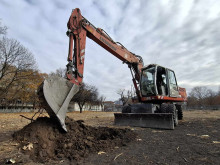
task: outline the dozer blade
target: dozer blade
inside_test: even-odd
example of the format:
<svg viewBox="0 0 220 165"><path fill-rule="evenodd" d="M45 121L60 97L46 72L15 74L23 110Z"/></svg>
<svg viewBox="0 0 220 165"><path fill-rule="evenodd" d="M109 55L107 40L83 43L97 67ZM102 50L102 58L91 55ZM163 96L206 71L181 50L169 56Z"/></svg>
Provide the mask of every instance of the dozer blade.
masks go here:
<svg viewBox="0 0 220 165"><path fill-rule="evenodd" d="M174 126L173 115L170 113L133 113L116 113L114 114L115 118L115 125L124 126L144 127L150 128L169 129L174 129Z"/></svg>
<svg viewBox="0 0 220 165"><path fill-rule="evenodd" d="M38 90L38 94L41 104L45 110L46 110L50 117L58 121L63 129L67 132L67 130L65 124L65 118L69 103L74 95L79 91L79 86L76 85L63 78L55 76L50 76L46 79L45 79L43 83L39 86Z"/></svg>

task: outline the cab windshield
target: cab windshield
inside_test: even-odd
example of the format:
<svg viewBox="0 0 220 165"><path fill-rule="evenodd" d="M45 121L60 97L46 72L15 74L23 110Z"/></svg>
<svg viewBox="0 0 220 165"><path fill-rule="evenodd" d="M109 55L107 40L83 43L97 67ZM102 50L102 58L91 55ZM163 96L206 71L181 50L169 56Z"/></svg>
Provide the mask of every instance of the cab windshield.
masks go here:
<svg viewBox="0 0 220 165"><path fill-rule="evenodd" d="M155 87L154 83L155 75L154 77L155 73L155 66L151 66L153 67L150 67L142 71L141 84L141 92L143 96L154 95L155 95Z"/></svg>

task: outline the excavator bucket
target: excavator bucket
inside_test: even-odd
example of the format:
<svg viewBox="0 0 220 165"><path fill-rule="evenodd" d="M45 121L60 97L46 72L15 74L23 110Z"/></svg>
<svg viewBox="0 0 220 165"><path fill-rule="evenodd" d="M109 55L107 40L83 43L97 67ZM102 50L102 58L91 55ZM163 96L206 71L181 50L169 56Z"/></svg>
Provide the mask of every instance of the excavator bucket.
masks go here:
<svg viewBox="0 0 220 165"><path fill-rule="evenodd" d="M124 126L143 127L151 128L164 129L174 129L174 127L173 114L171 113L116 113L114 114L115 118L115 125Z"/></svg>
<svg viewBox="0 0 220 165"><path fill-rule="evenodd" d="M38 89L38 95L42 106L47 112L51 118L57 120L60 124L63 129L67 132L66 125L65 127L65 123L66 111L67 113L69 103L74 95L79 91L79 86L76 85L63 78L56 76L50 76L46 79L45 79Z"/></svg>

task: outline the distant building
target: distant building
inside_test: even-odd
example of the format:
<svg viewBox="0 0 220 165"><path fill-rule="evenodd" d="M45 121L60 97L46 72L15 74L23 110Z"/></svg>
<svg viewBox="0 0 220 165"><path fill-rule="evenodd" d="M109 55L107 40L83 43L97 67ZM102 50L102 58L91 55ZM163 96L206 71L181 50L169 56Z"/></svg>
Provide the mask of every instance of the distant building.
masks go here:
<svg viewBox="0 0 220 165"><path fill-rule="evenodd" d="M113 103L116 105L123 105L123 103L120 99L116 101Z"/></svg>
<svg viewBox="0 0 220 165"><path fill-rule="evenodd" d="M101 105L94 105L88 104L86 103L83 107L83 111L102 111L102 109ZM68 109L69 112L76 111L80 111L79 105L78 104L74 102L70 102Z"/></svg>
<svg viewBox="0 0 220 165"><path fill-rule="evenodd" d="M0 112L6 112L4 113L12 112L10 113L19 112L31 112L35 111L39 109L39 106L34 106L33 103L26 103L24 104L19 100L11 102L7 102L7 104L6 104L4 99L0 100ZM83 111L102 111L101 105L97 105L85 104L83 108ZM80 111L80 109L77 103L71 102L70 103L68 109L69 112L76 111Z"/></svg>
<svg viewBox="0 0 220 165"><path fill-rule="evenodd" d="M22 112L32 112L37 108L32 104L34 103L22 103L22 101L18 99L18 100L9 101L5 99L1 99L0 102L0 112L7 113Z"/></svg>
<svg viewBox="0 0 220 165"><path fill-rule="evenodd" d="M104 104L104 110L105 112L109 112L114 111L115 107L115 106L113 101L105 101Z"/></svg>
<svg viewBox="0 0 220 165"><path fill-rule="evenodd" d="M109 112L116 112L121 111L122 103L121 101L114 101L116 102L110 101L105 101L104 104L104 111Z"/></svg>

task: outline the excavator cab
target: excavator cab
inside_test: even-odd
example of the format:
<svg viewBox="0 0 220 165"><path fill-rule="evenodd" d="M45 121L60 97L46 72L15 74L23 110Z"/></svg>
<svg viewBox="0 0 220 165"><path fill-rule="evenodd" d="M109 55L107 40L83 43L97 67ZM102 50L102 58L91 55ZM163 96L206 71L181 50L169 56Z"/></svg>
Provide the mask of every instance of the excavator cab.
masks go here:
<svg viewBox="0 0 220 165"><path fill-rule="evenodd" d="M171 70L167 68L155 64L151 64L146 67L142 69L141 79L140 84L141 95L144 97L156 96L160 95L158 96L176 97L179 97L178 87L175 74L174 71Z"/></svg>
<svg viewBox="0 0 220 165"><path fill-rule="evenodd" d="M185 89L179 88L177 84L176 77L174 71L156 64L151 64L141 69L140 88L140 92L141 96L140 99L140 103L136 104L131 104L123 107L122 113L115 113L115 121L116 125L125 125L143 127L157 128L166 129L173 129L178 123L178 118L181 119L182 117L182 111L180 103L186 98L185 93L180 91Z"/></svg>

